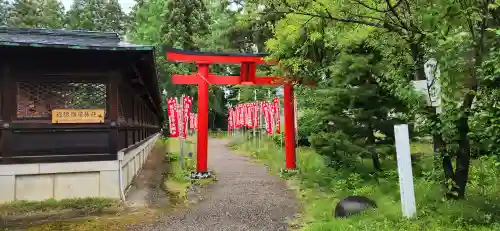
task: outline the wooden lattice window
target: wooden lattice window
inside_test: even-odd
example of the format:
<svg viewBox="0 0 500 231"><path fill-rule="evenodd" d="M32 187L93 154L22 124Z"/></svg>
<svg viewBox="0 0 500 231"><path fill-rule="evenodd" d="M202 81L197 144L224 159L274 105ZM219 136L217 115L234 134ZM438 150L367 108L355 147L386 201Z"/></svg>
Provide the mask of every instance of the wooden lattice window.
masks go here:
<svg viewBox="0 0 500 231"><path fill-rule="evenodd" d="M39 83L23 82L17 82L17 118L50 118L53 109L106 109L107 104L106 101L107 93L106 84L100 83L90 83L46 82Z"/></svg>

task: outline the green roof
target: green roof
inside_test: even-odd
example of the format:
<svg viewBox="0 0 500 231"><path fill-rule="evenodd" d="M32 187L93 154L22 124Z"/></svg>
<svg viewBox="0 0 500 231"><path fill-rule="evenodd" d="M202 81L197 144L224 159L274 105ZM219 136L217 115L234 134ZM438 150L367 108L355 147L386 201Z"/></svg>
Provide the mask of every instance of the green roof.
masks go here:
<svg viewBox="0 0 500 231"><path fill-rule="evenodd" d="M54 47L74 49L99 50L153 50L155 47L148 45L139 45L133 44L123 41L117 33L107 32L99 32L76 30L35 29L24 29L16 28L0 27L0 46L20 46L43 47Z"/></svg>

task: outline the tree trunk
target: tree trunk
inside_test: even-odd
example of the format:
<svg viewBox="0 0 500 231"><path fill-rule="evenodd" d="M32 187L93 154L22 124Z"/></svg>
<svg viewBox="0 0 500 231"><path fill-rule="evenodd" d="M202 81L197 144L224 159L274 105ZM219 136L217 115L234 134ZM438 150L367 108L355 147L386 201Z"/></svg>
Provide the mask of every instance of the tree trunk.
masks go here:
<svg viewBox="0 0 500 231"><path fill-rule="evenodd" d="M382 171L381 163L380 161L379 156L374 150L372 153L372 159L373 165L375 169L375 170L380 171Z"/></svg>
<svg viewBox="0 0 500 231"><path fill-rule="evenodd" d="M376 141L373 129L372 129L370 125L369 129L370 128L368 136L368 140L367 140L369 144L373 165L376 171L382 171L382 169L380 159L378 154L376 151L375 145Z"/></svg>
<svg viewBox="0 0 500 231"><path fill-rule="evenodd" d="M465 112L457 121L456 124L459 135L459 149L457 150L456 165L455 173L453 177L453 180L455 184L451 189L451 193L459 199L465 198L466 185L467 185L470 162L470 152L471 154L470 141L468 135L470 129L468 124L470 113L470 109L475 96L473 93L468 93L465 97L463 105Z"/></svg>
<svg viewBox="0 0 500 231"><path fill-rule="evenodd" d="M460 145L458 154L456 160L456 169L455 173L454 180L457 186L456 189L458 192L458 198L465 198L465 192L468 179L469 168L470 164L470 145L467 133L463 133L463 131L461 131ZM467 127L462 130L468 130L468 123L467 125L468 119L464 118L462 123L462 126Z"/></svg>
<svg viewBox="0 0 500 231"><path fill-rule="evenodd" d="M452 163L451 158L451 156L447 155L443 155L442 158L442 166L444 171L445 185L447 185L449 180L454 178L454 172Z"/></svg>
<svg viewBox="0 0 500 231"><path fill-rule="evenodd" d="M426 79L425 75L424 66L424 50L421 45L421 41L415 41L410 44L411 54L412 52L412 54L414 74L414 80L424 80Z"/></svg>

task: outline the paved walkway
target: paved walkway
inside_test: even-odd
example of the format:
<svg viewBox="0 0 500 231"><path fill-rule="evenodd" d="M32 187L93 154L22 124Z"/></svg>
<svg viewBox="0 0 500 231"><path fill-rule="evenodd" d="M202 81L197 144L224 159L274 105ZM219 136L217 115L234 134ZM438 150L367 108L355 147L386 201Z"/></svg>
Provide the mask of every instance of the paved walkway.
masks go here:
<svg viewBox="0 0 500 231"><path fill-rule="evenodd" d="M135 227L134 230L188 231L274 231L287 230L287 221L292 219L297 210L297 205L292 192L286 189L285 182L276 177L268 175L267 168L259 164L251 162L249 158L234 153L225 146L227 141L216 139L209 139L209 167L216 172L218 181L214 183L208 188L204 199L197 204L192 205L186 209L174 212L162 218L160 222L142 228Z"/></svg>

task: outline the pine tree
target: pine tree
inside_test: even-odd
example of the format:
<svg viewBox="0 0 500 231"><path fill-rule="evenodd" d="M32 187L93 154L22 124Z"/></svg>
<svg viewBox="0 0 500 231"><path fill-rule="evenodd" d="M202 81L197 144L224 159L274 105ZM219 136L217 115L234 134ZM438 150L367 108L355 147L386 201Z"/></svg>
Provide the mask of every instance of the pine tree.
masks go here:
<svg viewBox="0 0 500 231"><path fill-rule="evenodd" d="M169 0L167 3L165 13L164 23L161 29L163 36L162 40L164 43L173 47L190 50L198 50L199 48L196 43L196 39L201 37L207 34L208 30L209 17L207 8L202 0Z"/></svg>
<svg viewBox="0 0 500 231"><path fill-rule="evenodd" d="M126 16L117 0L75 0L67 13L68 27L72 29L78 29L94 31L99 31L116 32L122 34L125 32Z"/></svg>
<svg viewBox="0 0 500 231"><path fill-rule="evenodd" d="M25 28L45 28L58 29L63 27L64 23L64 9L62 4L57 0L15 0L12 5L7 21L7 25L12 27Z"/></svg>
<svg viewBox="0 0 500 231"><path fill-rule="evenodd" d="M116 32L120 34L124 34L125 32L125 27L127 24L127 20L126 16L117 0L110 0L106 2L106 3L103 10L104 12L103 13L105 17L104 26L103 28L108 31L111 31Z"/></svg>
<svg viewBox="0 0 500 231"><path fill-rule="evenodd" d="M63 4L57 0L45 0L43 4L41 7L40 13L41 21L40 26L47 28L56 29L60 29L64 27L65 16Z"/></svg>
<svg viewBox="0 0 500 231"><path fill-rule="evenodd" d="M100 30L102 27L102 9L104 2L100 0L75 0L67 13L68 26L70 29L89 30Z"/></svg>
<svg viewBox="0 0 500 231"><path fill-rule="evenodd" d="M0 26L6 26L8 22L8 19L11 8L11 4L6 0L0 0Z"/></svg>
<svg viewBox="0 0 500 231"><path fill-rule="evenodd" d="M37 0L14 0L12 5L12 9L9 14L8 22L7 24L12 27L25 28L37 28L41 26L42 20L40 12L41 6L41 2Z"/></svg>

